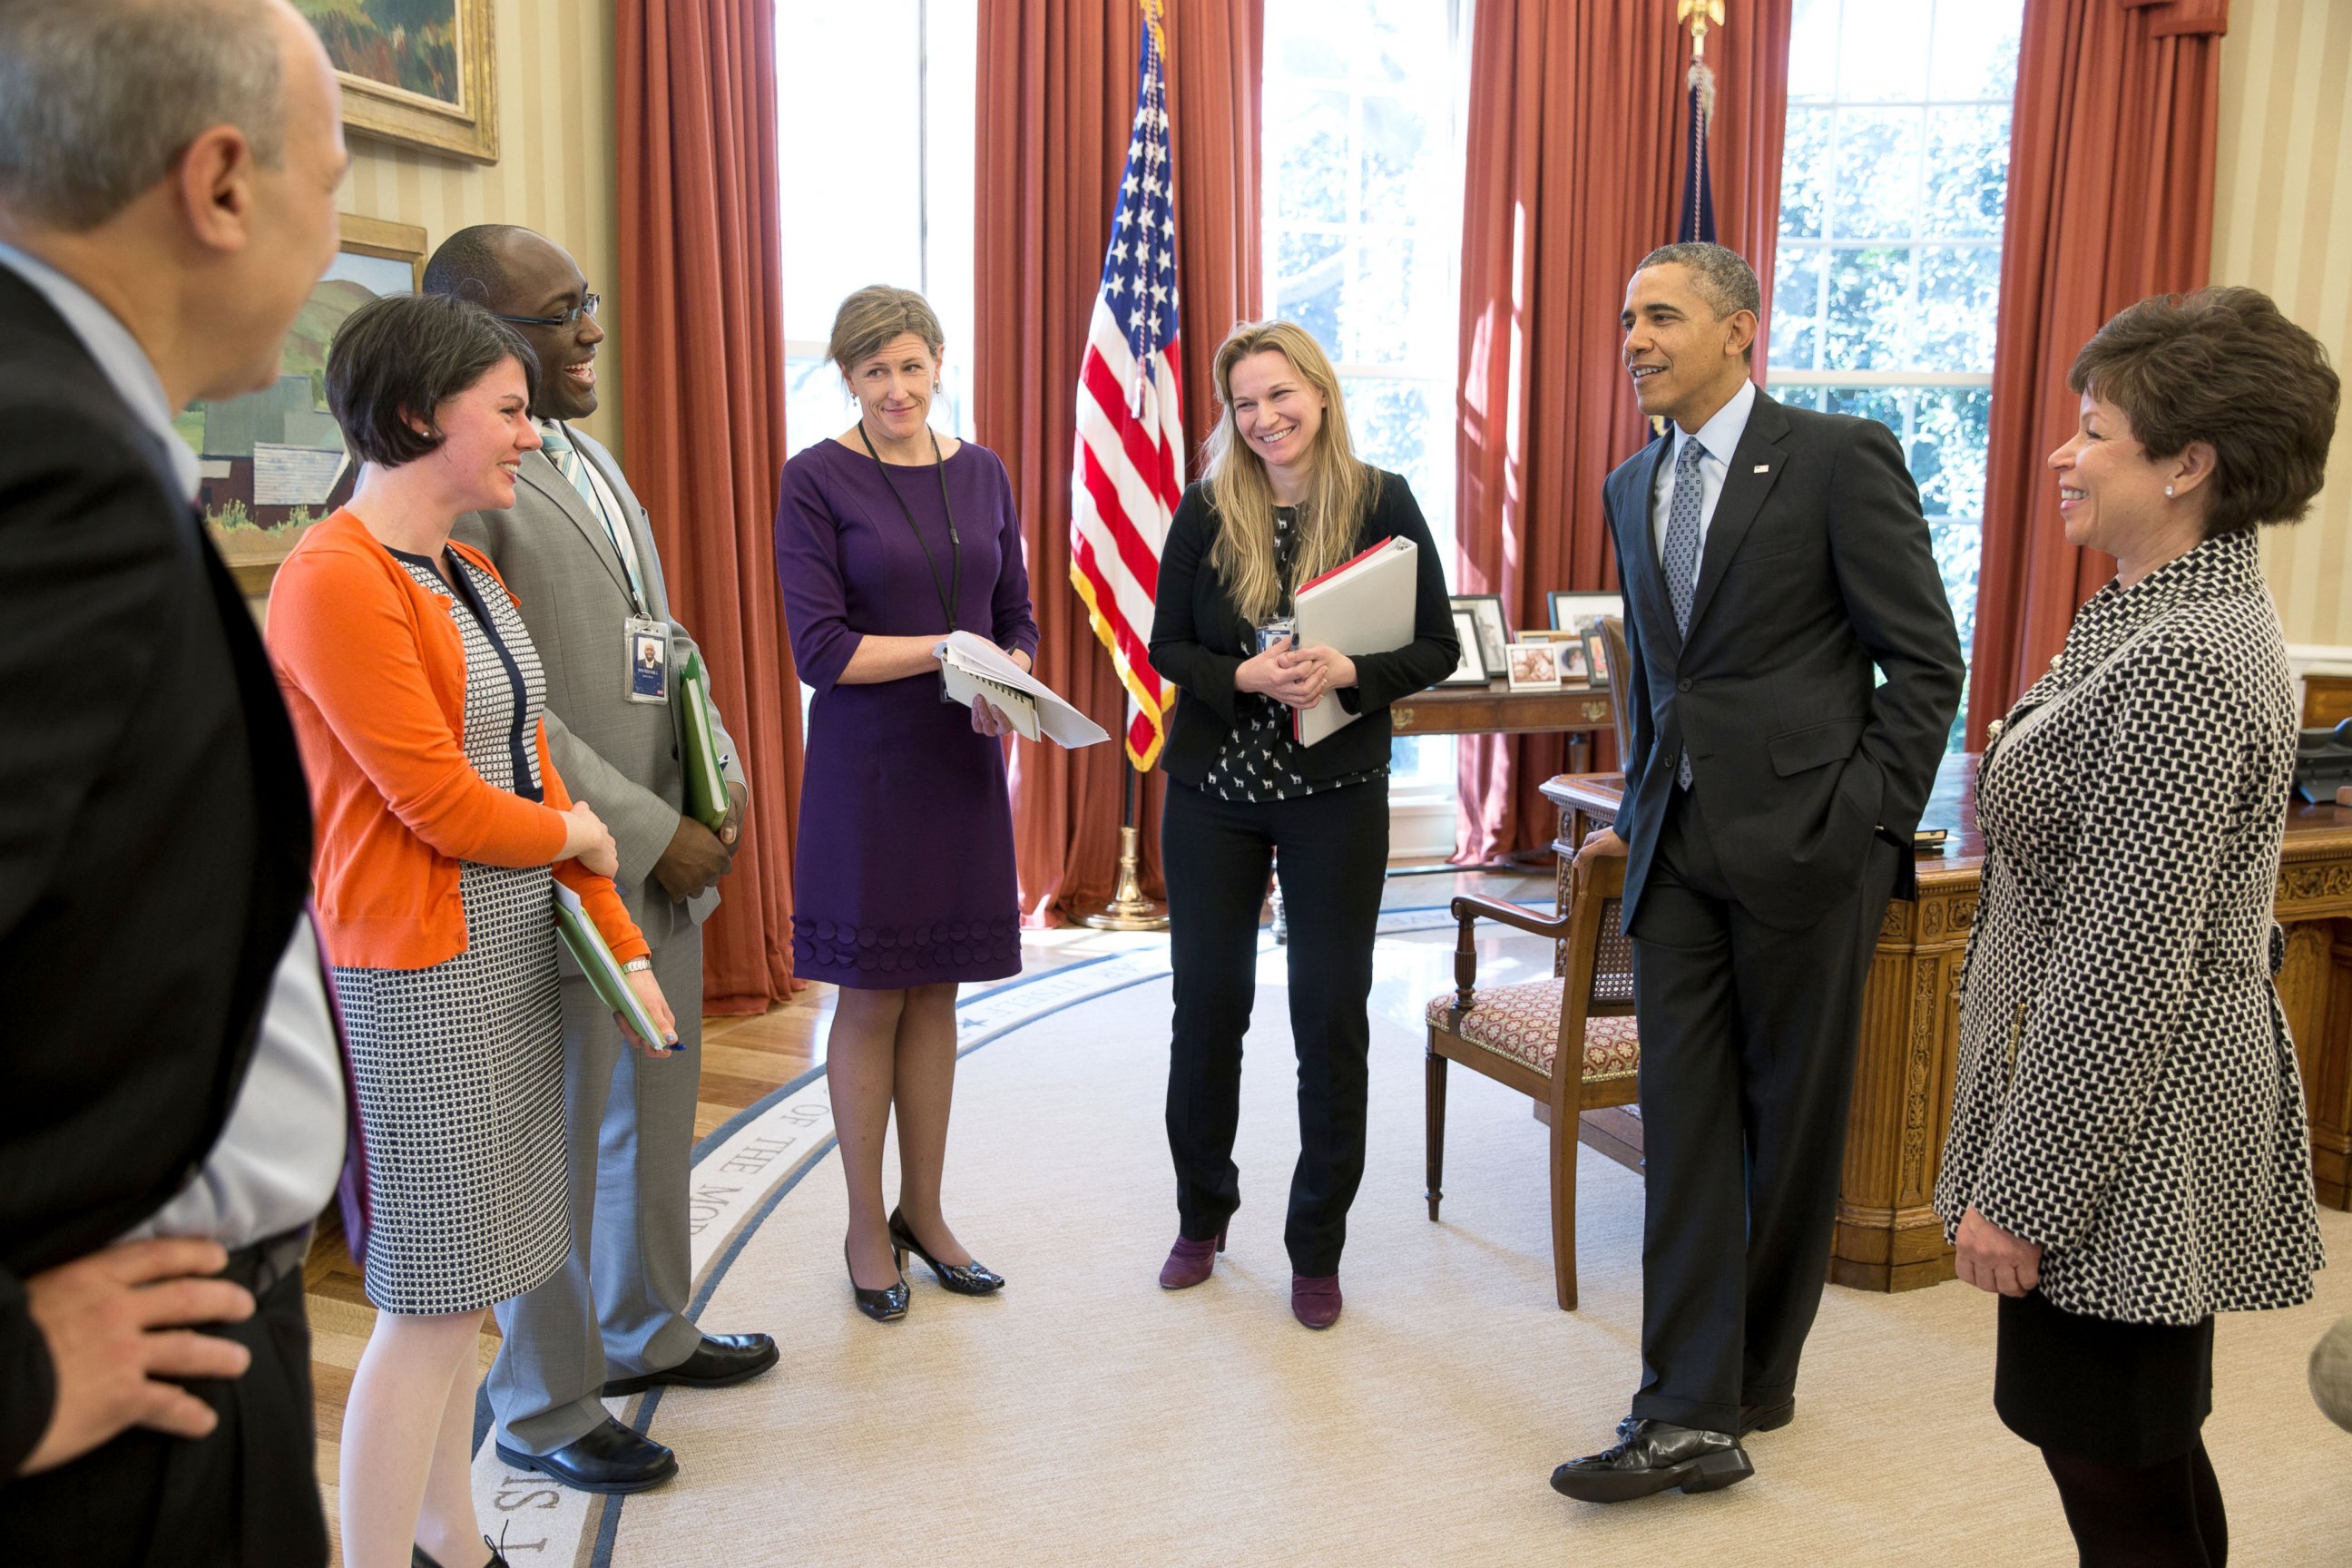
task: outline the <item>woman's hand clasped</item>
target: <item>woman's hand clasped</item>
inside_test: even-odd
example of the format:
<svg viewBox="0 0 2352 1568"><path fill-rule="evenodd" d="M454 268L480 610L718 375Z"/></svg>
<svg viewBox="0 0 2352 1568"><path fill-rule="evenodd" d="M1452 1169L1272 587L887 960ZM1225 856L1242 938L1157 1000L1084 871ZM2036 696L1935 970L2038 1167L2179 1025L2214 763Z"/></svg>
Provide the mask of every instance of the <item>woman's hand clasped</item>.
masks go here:
<svg viewBox="0 0 2352 1568"><path fill-rule="evenodd" d="M625 978L661 1035L660 1042L649 1042L641 1038L620 1014L614 1015L625 1038L641 1054L651 1057L666 1057L677 1047L675 1016L651 970L627 972Z"/></svg>
<svg viewBox="0 0 2352 1568"><path fill-rule="evenodd" d="M1987 1291L2011 1297L2023 1297L2038 1286L2042 1247L2001 1229L1971 1205L1966 1212L1956 1234L1956 1269L1958 1279Z"/></svg>
<svg viewBox="0 0 2352 1568"><path fill-rule="evenodd" d="M576 859L590 872L609 878L617 874L617 849L611 833L585 801L575 802L564 815L566 822L566 839L557 860Z"/></svg>
<svg viewBox="0 0 2352 1568"><path fill-rule="evenodd" d="M1294 709L1302 710L1314 706L1332 686L1353 685L1356 673L1351 660L1326 647L1296 649L1293 639L1286 638L1243 662L1234 672L1236 689L1264 695Z"/></svg>

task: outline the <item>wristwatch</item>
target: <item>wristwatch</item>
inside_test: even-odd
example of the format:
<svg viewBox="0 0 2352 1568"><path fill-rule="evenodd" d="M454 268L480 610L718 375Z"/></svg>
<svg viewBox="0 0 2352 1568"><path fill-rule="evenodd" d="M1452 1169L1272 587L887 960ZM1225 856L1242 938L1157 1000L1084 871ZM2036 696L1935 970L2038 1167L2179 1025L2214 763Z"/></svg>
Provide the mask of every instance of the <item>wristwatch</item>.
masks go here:
<svg viewBox="0 0 2352 1568"><path fill-rule="evenodd" d="M649 958L641 957L626 962L621 965L622 972L625 973L650 972L653 966Z"/></svg>

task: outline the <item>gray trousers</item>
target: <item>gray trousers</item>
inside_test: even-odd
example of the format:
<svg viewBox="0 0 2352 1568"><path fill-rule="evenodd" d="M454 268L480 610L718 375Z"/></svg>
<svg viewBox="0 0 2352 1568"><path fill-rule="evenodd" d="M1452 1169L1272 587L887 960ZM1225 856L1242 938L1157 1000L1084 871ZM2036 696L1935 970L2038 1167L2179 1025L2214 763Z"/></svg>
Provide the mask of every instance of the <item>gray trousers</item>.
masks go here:
<svg viewBox="0 0 2352 1568"><path fill-rule="evenodd" d="M659 1059L644 1058L625 1045L611 1015L583 977L568 976L562 981L568 1185L572 1247L564 1266L541 1285L495 1308L504 1342L485 1383L499 1438L520 1451L545 1455L578 1439L607 1418L600 1392L606 1379L667 1369L685 1360L699 1345L700 1331L685 1315L690 1287L688 1192L701 1054L702 937L690 924L653 952L654 973L673 1009L681 1048Z"/></svg>

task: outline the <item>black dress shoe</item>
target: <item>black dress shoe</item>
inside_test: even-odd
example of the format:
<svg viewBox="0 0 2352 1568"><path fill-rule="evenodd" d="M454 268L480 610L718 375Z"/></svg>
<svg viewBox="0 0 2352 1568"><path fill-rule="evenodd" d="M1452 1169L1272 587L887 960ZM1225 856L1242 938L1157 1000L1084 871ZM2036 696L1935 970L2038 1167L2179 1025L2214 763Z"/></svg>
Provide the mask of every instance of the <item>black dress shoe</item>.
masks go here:
<svg viewBox="0 0 2352 1568"><path fill-rule="evenodd" d="M1753 1474L1753 1467L1735 1435L1678 1426L1652 1419L1634 1419L1621 1429L1622 1442L1601 1453L1559 1465L1551 1475L1552 1489L1577 1500L1605 1503L1628 1500L1676 1488L1690 1494L1726 1488Z"/></svg>
<svg viewBox="0 0 2352 1568"><path fill-rule="evenodd" d="M893 1265L902 1268L899 1278L887 1287L871 1289L858 1285L849 1259L847 1241L844 1247L845 1267L848 1270L855 1300L861 1312L878 1322L897 1321L906 1316L909 1300L908 1287L904 1278L901 1250L893 1240Z"/></svg>
<svg viewBox="0 0 2352 1568"><path fill-rule="evenodd" d="M1740 1406L1738 1434L1742 1438L1754 1432L1777 1430L1793 1422L1794 1399L1792 1394L1779 1400L1759 1405L1744 1404Z"/></svg>
<svg viewBox="0 0 2352 1568"><path fill-rule="evenodd" d="M605 1398L631 1394L659 1384L708 1388L724 1387L748 1381L777 1364L780 1352L770 1335L756 1334L705 1336L687 1359L666 1370L610 1380L602 1388Z"/></svg>
<svg viewBox="0 0 2352 1568"><path fill-rule="evenodd" d="M413 1543L411 1568L442 1568L441 1564L420 1546ZM511 1564L502 1554L502 1546L493 1546L486 1535L483 1539L484 1546L491 1548L491 1556L482 1568L511 1568ZM501 1541L505 1532L502 1527Z"/></svg>
<svg viewBox="0 0 2352 1568"><path fill-rule="evenodd" d="M503 1462L517 1468L538 1471L578 1490L604 1494L631 1493L650 1489L677 1474L677 1467L674 1452L609 1417L600 1426L549 1455L536 1456L513 1449L502 1442L495 1443L495 1452Z"/></svg>
<svg viewBox="0 0 2352 1568"><path fill-rule="evenodd" d="M970 1296L991 1295L1003 1289L1006 1281L976 1259L964 1265L942 1264L925 1248L896 1207L888 1218L887 1225L895 1247L916 1254L931 1268L941 1287L950 1292Z"/></svg>

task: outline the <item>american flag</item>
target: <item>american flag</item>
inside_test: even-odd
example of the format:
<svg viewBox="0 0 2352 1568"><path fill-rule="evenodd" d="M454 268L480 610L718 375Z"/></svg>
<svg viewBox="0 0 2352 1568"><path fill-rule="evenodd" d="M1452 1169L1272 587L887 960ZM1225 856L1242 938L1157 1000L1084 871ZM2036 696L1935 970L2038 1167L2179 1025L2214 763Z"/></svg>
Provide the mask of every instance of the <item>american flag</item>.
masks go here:
<svg viewBox="0 0 2352 1568"><path fill-rule="evenodd" d="M1072 580L1138 710L1127 728L1127 755L1139 771L1151 768L1159 755L1175 694L1150 666L1147 649L1160 552L1183 485L1174 206L1162 61L1164 0L1140 0L1147 25L1139 75L1138 106L1077 388L1071 523Z"/></svg>

